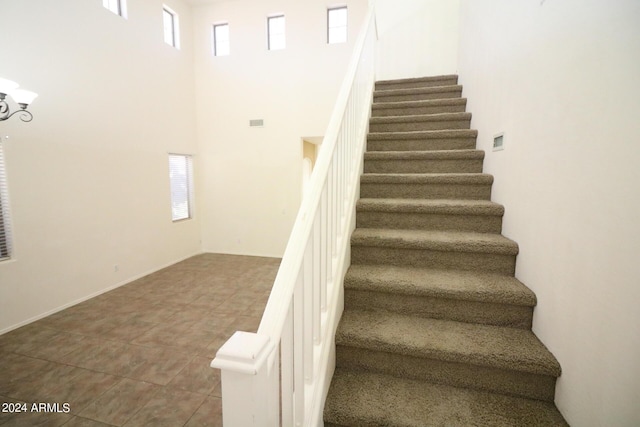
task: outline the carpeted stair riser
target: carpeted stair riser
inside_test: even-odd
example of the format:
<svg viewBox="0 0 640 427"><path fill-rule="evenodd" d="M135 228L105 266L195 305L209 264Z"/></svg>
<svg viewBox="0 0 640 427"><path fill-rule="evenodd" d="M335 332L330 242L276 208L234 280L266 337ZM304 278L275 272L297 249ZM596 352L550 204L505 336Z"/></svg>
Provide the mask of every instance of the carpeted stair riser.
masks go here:
<svg viewBox="0 0 640 427"><path fill-rule="evenodd" d="M407 116L446 113L461 113L466 111L466 99L462 98L451 98L449 99L431 100L400 102L382 102L373 104L371 112L372 117Z"/></svg>
<svg viewBox="0 0 640 427"><path fill-rule="evenodd" d="M385 102L400 102L411 101L434 100L441 99L460 98L462 93L462 86L457 85L453 86L428 87L412 89L403 89L381 90L375 91L373 99L374 103Z"/></svg>
<svg viewBox="0 0 640 427"><path fill-rule="evenodd" d="M492 392L513 396L542 400L552 402L554 397L556 377L488 367L409 356L355 347L346 344L336 346L336 364L337 368L371 372L389 375L396 377L427 381L432 383Z"/></svg>
<svg viewBox="0 0 640 427"><path fill-rule="evenodd" d="M441 298L421 297L392 293L366 291L349 289L345 283L345 292L344 296L345 304L351 310L377 310L430 318L517 328L530 329L532 324L533 307L528 306L510 305L499 303L490 303Z"/></svg>
<svg viewBox="0 0 640 427"><path fill-rule="evenodd" d="M361 176L361 187L360 194L362 198L394 198L455 199L490 200L492 179L491 175L471 174L466 175L442 174L376 174L368 173Z"/></svg>
<svg viewBox="0 0 640 427"><path fill-rule="evenodd" d="M439 130L469 129L470 125L471 117L470 113L444 113L440 114L434 114L414 116L386 117L376 117L370 119L369 132L407 132Z"/></svg>
<svg viewBox="0 0 640 427"><path fill-rule="evenodd" d="M422 427L428 426L537 427L552 427L569 426L552 403L539 400L520 398L462 388L434 384L422 381L396 378L391 376L337 369L332 382L332 390L327 399L325 414L325 426L355 426L362 427L385 426Z"/></svg>
<svg viewBox="0 0 640 427"><path fill-rule="evenodd" d="M377 81L375 84L375 90L405 89L429 87L435 87L457 85L458 79L458 75L444 75L446 76L429 77L411 78L395 80L387 80Z"/></svg>
<svg viewBox="0 0 640 427"><path fill-rule="evenodd" d="M476 143L477 131L473 130L449 130L445 131L408 132L388 133L369 133L367 140L367 151L371 152L378 151L420 151L443 150L475 149Z"/></svg>
<svg viewBox="0 0 640 427"><path fill-rule="evenodd" d="M481 173L484 155L483 151L471 150L451 150L447 151L419 152L375 152L365 153L364 160L364 173Z"/></svg>

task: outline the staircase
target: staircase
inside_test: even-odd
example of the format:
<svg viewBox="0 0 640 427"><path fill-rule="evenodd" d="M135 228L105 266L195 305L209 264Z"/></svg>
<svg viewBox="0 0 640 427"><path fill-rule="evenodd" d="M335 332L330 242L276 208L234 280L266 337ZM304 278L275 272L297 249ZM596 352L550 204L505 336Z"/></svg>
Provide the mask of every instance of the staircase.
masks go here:
<svg viewBox="0 0 640 427"><path fill-rule="evenodd" d="M518 245L501 235L503 207L490 201L493 177L482 173L483 152L474 149L477 132L469 129L471 119L455 75L377 82L356 218L356 227L351 240L351 265L345 279L345 309L336 334L336 369L324 409L324 426L567 426L553 402L556 378L561 374L559 363L531 331L535 295L514 277Z"/></svg>

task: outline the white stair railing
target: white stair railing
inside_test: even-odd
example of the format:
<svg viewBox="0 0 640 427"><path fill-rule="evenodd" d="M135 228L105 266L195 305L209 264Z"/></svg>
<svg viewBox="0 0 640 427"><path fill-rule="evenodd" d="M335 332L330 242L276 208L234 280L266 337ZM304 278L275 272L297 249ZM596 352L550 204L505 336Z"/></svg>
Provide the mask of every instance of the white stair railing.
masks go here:
<svg viewBox="0 0 640 427"><path fill-rule="evenodd" d="M266 426L321 426L323 406L335 364L335 332L343 307L343 279L350 262L350 236L355 226L355 203L359 195L359 184L374 82L374 58L376 34L373 10L369 10L334 109L309 185L299 211L257 333L237 332L220 348L210 366L221 369L223 420L225 427Z"/></svg>

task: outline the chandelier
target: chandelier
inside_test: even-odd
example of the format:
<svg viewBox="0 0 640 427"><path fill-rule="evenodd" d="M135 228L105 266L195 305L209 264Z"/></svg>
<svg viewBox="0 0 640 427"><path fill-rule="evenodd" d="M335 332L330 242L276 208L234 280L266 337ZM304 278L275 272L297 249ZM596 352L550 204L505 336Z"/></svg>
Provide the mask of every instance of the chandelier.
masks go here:
<svg viewBox="0 0 640 427"><path fill-rule="evenodd" d="M38 95L36 93L26 90L18 89L19 85L12 81L0 77L0 121L5 121L17 113L22 121L27 122L31 121L33 119L33 115L26 109ZM10 106L7 100L7 97L11 98L20 108L12 112L10 110Z"/></svg>

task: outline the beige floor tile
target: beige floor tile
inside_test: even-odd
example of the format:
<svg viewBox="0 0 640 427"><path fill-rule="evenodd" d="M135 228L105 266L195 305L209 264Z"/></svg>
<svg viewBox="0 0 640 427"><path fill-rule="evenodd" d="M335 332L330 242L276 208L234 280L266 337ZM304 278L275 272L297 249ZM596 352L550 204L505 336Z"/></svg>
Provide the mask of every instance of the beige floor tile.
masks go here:
<svg viewBox="0 0 640 427"><path fill-rule="evenodd" d="M36 348L48 342L60 332L58 330L44 326L38 325L38 322L36 322L22 327L0 336L0 344L4 352L19 352L21 355L28 351L32 348Z"/></svg>
<svg viewBox="0 0 640 427"><path fill-rule="evenodd" d="M16 383L14 388L6 393L8 396L30 402L46 401L46 397L50 395L50 390L60 384L65 384L69 382L77 372L77 368L72 366L52 362L48 362L44 368L33 371L28 375L22 378Z"/></svg>
<svg viewBox="0 0 640 427"><path fill-rule="evenodd" d="M20 399L25 392L30 389L30 382L42 372L46 372L54 363L11 353L3 355L0 360L3 372L0 376L0 395Z"/></svg>
<svg viewBox="0 0 640 427"><path fill-rule="evenodd" d="M67 413L57 413L35 412L29 412L25 413L19 413L15 414L2 424L2 427L58 427L67 423L72 417L72 415Z"/></svg>
<svg viewBox="0 0 640 427"><path fill-rule="evenodd" d="M78 414L90 404L114 386L120 382L122 378L111 375L80 368L76 368L70 379L66 382L49 387L41 393L42 400L48 402L56 402L69 403L70 409L72 414Z"/></svg>
<svg viewBox="0 0 640 427"><path fill-rule="evenodd" d="M115 347L118 350L109 353L109 357L100 360L100 366L93 369L113 375L139 379L134 377L133 373L145 366L155 359L155 350L150 348L126 344L126 345Z"/></svg>
<svg viewBox="0 0 640 427"><path fill-rule="evenodd" d="M126 342L131 342L158 324L155 323L147 322L140 320L134 319L128 321L120 326L102 334L103 337L110 340Z"/></svg>
<svg viewBox="0 0 640 427"><path fill-rule="evenodd" d="M145 355L145 362L134 369L126 375L127 377L161 385L166 385L181 371L190 363L194 356L189 354L178 352L172 349L163 348L148 349Z"/></svg>
<svg viewBox="0 0 640 427"><path fill-rule="evenodd" d="M159 386L148 383L127 379L123 379L78 414L82 417L118 426L122 426L149 402L160 388Z"/></svg>
<svg viewBox="0 0 640 427"><path fill-rule="evenodd" d="M171 387L198 393L205 394L210 394L220 381L220 370L209 367L212 359L208 357L197 356L174 377L168 385Z"/></svg>
<svg viewBox="0 0 640 427"><path fill-rule="evenodd" d="M186 424L185 427L222 427L222 406L221 399L216 397L207 397L200 407Z"/></svg>
<svg viewBox="0 0 640 427"><path fill-rule="evenodd" d="M161 427L167 427L182 426L192 417L207 396L182 390L166 387L161 390L138 412L124 425L127 427L144 427L148 426Z"/></svg>
<svg viewBox="0 0 640 427"><path fill-rule="evenodd" d="M127 348L127 344L111 341L103 341L94 339L92 340L86 340L81 343L78 349L67 355L61 358L61 362L71 365L101 372L111 373L114 370L106 371L104 366L110 366L114 358L116 358Z"/></svg>
<svg viewBox="0 0 640 427"><path fill-rule="evenodd" d="M72 417L63 427L110 427L110 425L106 424L93 420L76 416Z"/></svg>
<svg viewBox="0 0 640 427"><path fill-rule="evenodd" d="M55 330L47 328L41 328L41 333L33 336L31 339L23 341L21 345L17 346L14 350L15 353L47 360L56 361L79 348L82 342L86 337L78 334Z"/></svg>

